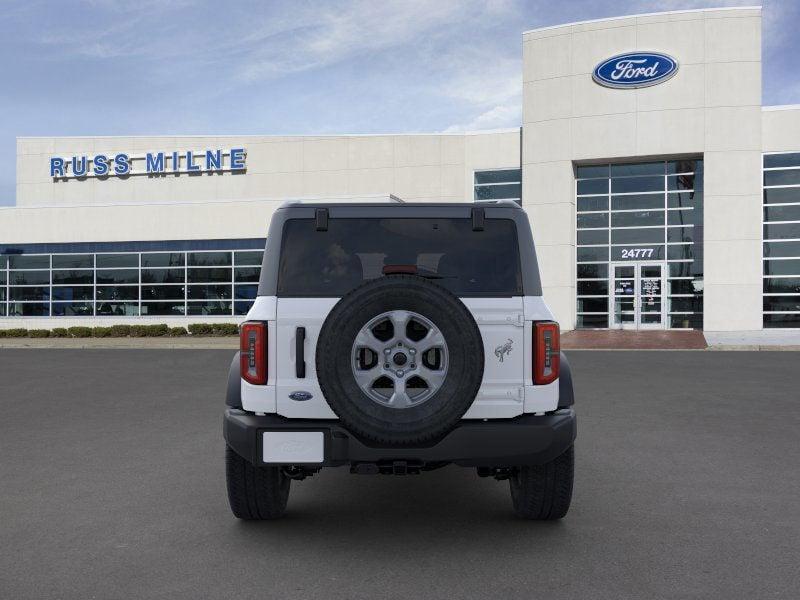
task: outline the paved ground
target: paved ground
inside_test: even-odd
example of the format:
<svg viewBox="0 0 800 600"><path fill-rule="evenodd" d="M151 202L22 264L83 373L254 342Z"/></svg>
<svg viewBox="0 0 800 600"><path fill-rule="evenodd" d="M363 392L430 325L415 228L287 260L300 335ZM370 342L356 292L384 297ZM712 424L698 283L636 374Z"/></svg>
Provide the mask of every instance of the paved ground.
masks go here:
<svg viewBox="0 0 800 600"><path fill-rule="evenodd" d="M638 350L703 350L707 348L707 343L702 331L696 330L651 330L645 331L623 330L607 330L576 330L564 332L561 337L561 346L562 350L577 349Z"/></svg>
<svg viewBox="0 0 800 600"><path fill-rule="evenodd" d="M0 599L229 598L512 599L797 598L800 581L800 477L798 473L800 416L799 372L796 353L572 352L580 410L577 477L573 509L562 523L521 522L511 515L507 484L478 478L470 471L453 468L413 477L352 476L341 470L327 472L293 487L288 518L276 523L242 523L229 515L224 490L220 414L230 351L133 350L0 350Z"/></svg>

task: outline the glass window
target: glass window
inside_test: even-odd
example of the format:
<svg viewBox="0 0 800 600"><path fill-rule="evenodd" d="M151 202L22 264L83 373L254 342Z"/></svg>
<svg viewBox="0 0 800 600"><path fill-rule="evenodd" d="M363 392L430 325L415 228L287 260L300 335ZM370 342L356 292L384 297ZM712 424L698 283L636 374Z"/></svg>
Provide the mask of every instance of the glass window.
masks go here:
<svg viewBox="0 0 800 600"><path fill-rule="evenodd" d="M6 305L4 304L0 304L0 316L6 316Z"/></svg>
<svg viewBox="0 0 800 600"><path fill-rule="evenodd" d="M582 197L577 198L577 211L591 211L608 210L609 201L607 196L603 197Z"/></svg>
<svg viewBox="0 0 800 600"><path fill-rule="evenodd" d="M665 162L660 162L643 163L611 164L611 177L646 175L664 175L665 171Z"/></svg>
<svg viewBox="0 0 800 600"><path fill-rule="evenodd" d="M800 276L800 258L792 260L764 260L764 275L796 275Z"/></svg>
<svg viewBox="0 0 800 600"><path fill-rule="evenodd" d="M669 277L680 277L693 276L696 274L694 270L697 266L697 262L688 261L686 262L673 262L668 264L669 272Z"/></svg>
<svg viewBox="0 0 800 600"><path fill-rule="evenodd" d="M601 194L608 194L608 179L593 179L591 180L579 180L577 183L577 191L578 195Z"/></svg>
<svg viewBox="0 0 800 600"><path fill-rule="evenodd" d="M83 300L87 300L91 301L93 298L93 286L54 286L52 289L52 297L54 301Z"/></svg>
<svg viewBox="0 0 800 600"><path fill-rule="evenodd" d="M774 328L800 328L800 313L790 314L789 312L784 314L765 314L763 318L765 327Z"/></svg>
<svg viewBox="0 0 800 600"><path fill-rule="evenodd" d="M50 297L50 287L9 287L9 299L13 301L47 301Z"/></svg>
<svg viewBox="0 0 800 600"><path fill-rule="evenodd" d="M608 278L608 264L579 264L577 267L577 278Z"/></svg>
<svg viewBox="0 0 800 600"><path fill-rule="evenodd" d="M141 256L141 265L143 268L148 267L181 267L185 265L185 253L143 253Z"/></svg>
<svg viewBox="0 0 800 600"><path fill-rule="evenodd" d="M231 301L218 301L216 302L189 302L187 306L189 315L231 315Z"/></svg>
<svg viewBox="0 0 800 600"><path fill-rule="evenodd" d="M611 222L613 227L635 227L664 225L665 210L651 210L649 211L619 212L613 212Z"/></svg>
<svg viewBox="0 0 800 600"><path fill-rule="evenodd" d="M183 299L185 296L185 287L182 285L165 285L159 286L153 285L143 286L141 288L141 297L142 301L153 300L172 300Z"/></svg>
<svg viewBox="0 0 800 600"><path fill-rule="evenodd" d="M702 192L695 191L693 192L676 192L667 194L667 204L668 208L691 208L698 209L702 206L703 196Z"/></svg>
<svg viewBox="0 0 800 600"><path fill-rule="evenodd" d="M702 285L702 281L690 279L674 279L669 281L670 290L670 294L680 295L691 294L697 294L699 291L698 286Z"/></svg>
<svg viewBox="0 0 800 600"><path fill-rule="evenodd" d="M667 211L667 225L702 225L702 211L691 209L683 209L681 210L671 210Z"/></svg>
<svg viewBox="0 0 800 600"><path fill-rule="evenodd" d="M7 266L8 262L8 257L5 255L0 255L0 270L5 270Z"/></svg>
<svg viewBox="0 0 800 600"><path fill-rule="evenodd" d="M99 270L96 272L97 284L139 284L139 273L138 269L109 269L107 270Z"/></svg>
<svg viewBox="0 0 800 600"><path fill-rule="evenodd" d="M50 255L11 255L9 258L9 269L50 269Z"/></svg>
<svg viewBox="0 0 800 600"><path fill-rule="evenodd" d="M234 253L234 261L237 266L247 266L245 265L261 267L263 258L263 251L238 251Z"/></svg>
<svg viewBox="0 0 800 600"><path fill-rule="evenodd" d="M578 312L585 313L583 312L608 313L608 297L598 298L582 298L578 297Z"/></svg>
<svg viewBox="0 0 800 600"><path fill-rule="evenodd" d="M484 200L517 199L521 198L521 184L503 184L505 185L475 186L475 200Z"/></svg>
<svg viewBox="0 0 800 600"><path fill-rule="evenodd" d="M501 169L499 170L476 171L474 175L474 180L475 184L517 183L521 181L521 169Z"/></svg>
<svg viewBox="0 0 800 600"><path fill-rule="evenodd" d="M231 281L231 268L188 268L188 283L204 283L227 282Z"/></svg>
<svg viewBox="0 0 800 600"><path fill-rule="evenodd" d="M96 304L96 314L99 316L139 316L139 307L138 302L120 302L98 301Z"/></svg>
<svg viewBox="0 0 800 600"><path fill-rule="evenodd" d="M608 229L603 229L601 230L577 230L577 245L608 244Z"/></svg>
<svg viewBox="0 0 800 600"><path fill-rule="evenodd" d="M793 206L768 206L764 207L764 217L765 221L800 221L800 204Z"/></svg>
<svg viewBox="0 0 800 600"><path fill-rule="evenodd" d="M768 154L764 156L764 167L767 168L800 166L800 153L784 153L782 154Z"/></svg>
<svg viewBox="0 0 800 600"><path fill-rule="evenodd" d="M764 189L763 195L765 204L786 203L800 203L800 187L794 187L790 188L782 188Z"/></svg>
<svg viewBox="0 0 800 600"><path fill-rule="evenodd" d="M5 270L0 270L0 286L4 286L6 283L7 279L7 275Z"/></svg>
<svg viewBox="0 0 800 600"><path fill-rule="evenodd" d="M668 174L684 173L701 172L703 169L703 160L678 160L676 161L670 161L666 163L666 169Z"/></svg>
<svg viewBox="0 0 800 600"><path fill-rule="evenodd" d="M604 228L608 227L608 213L592 213L590 214L581 214L577 216L577 225L578 229L587 228Z"/></svg>
<svg viewBox="0 0 800 600"><path fill-rule="evenodd" d="M260 267L245 267L241 268L234 268L234 280L237 282L258 282L260 274Z"/></svg>
<svg viewBox="0 0 800 600"><path fill-rule="evenodd" d="M96 289L96 296L97 300L105 300L109 301L114 300L138 300L139 296L139 290L138 286L98 286Z"/></svg>
<svg viewBox="0 0 800 600"><path fill-rule="evenodd" d="M660 176L645 176L641 177L611 178L611 193L632 193L656 191L664 191L664 177Z"/></svg>
<svg viewBox="0 0 800 600"><path fill-rule="evenodd" d="M773 278L764 278L763 289L764 293L777 293L800 294L800 277L794 278Z"/></svg>
<svg viewBox="0 0 800 600"><path fill-rule="evenodd" d="M577 262L584 262L608 261L609 253L608 246L604 247L581 247L577 248Z"/></svg>
<svg viewBox="0 0 800 600"><path fill-rule="evenodd" d="M664 194L639 194L641 195L615 196L611 196L611 206L612 210L633 210L660 209L664 208Z"/></svg>
<svg viewBox="0 0 800 600"><path fill-rule="evenodd" d="M94 270L75 270L73 271L52 271L52 284L92 284L94 281Z"/></svg>
<svg viewBox="0 0 800 600"><path fill-rule="evenodd" d="M231 284L226 284L224 285L192 285L188 286L188 299L193 300L216 299L231 299Z"/></svg>
<svg viewBox="0 0 800 600"><path fill-rule="evenodd" d="M8 308L8 316L20 316L24 317L33 316L49 316L50 312L49 303L23 302L18 302L16 303L9 303Z"/></svg>
<svg viewBox="0 0 800 600"><path fill-rule="evenodd" d="M333 297L343 295L364 281L381 276L383 267L393 265L412 265L421 275L441 278L436 281L458 296L487 295L509 296L521 294L521 276L516 228L513 221L505 219L487 219L483 231L473 231L471 218L366 218L362 219L331 219L321 247L319 235L310 219L291 219L285 225L278 280L278 296L312 296Z"/></svg>
<svg viewBox="0 0 800 600"><path fill-rule="evenodd" d="M234 301L234 315L246 315L254 303L250 301Z"/></svg>
<svg viewBox="0 0 800 600"><path fill-rule="evenodd" d="M6 301L6 288L4 287L0 287L0 302L2 302Z"/></svg>
<svg viewBox="0 0 800 600"><path fill-rule="evenodd" d="M763 305L764 311L799 312L800 312L800 295L795 296L764 296Z"/></svg>
<svg viewBox="0 0 800 600"><path fill-rule="evenodd" d="M194 252L188 254L188 266L227 266L232 264L231 252Z"/></svg>
<svg viewBox="0 0 800 600"><path fill-rule="evenodd" d="M764 171L764 186L790 185L800 185L800 169L793 169L789 170Z"/></svg>
<svg viewBox="0 0 800 600"><path fill-rule="evenodd" d="M670 315L669 320L669 325L671 328L680 329L682 328L687 329L691 328L694 329L701 329L703 326L702 314L680 314L678 315Z"/></svg>
<svg viewBox="0 0 800 600"><path fill-rule="evenodd" d="M186 275L184 268L174 268L172 269L142 269L141 274L142 283L184 283Z"/></svg>
<svg viewBox="0 0 800 600"><path fill-rule="evenodd" d="M599 280L595 281L577 281L577 295L608 295L608 280Z"/></svg>
<svg viewBox="0 0 800 600"><path fill-rule="evenodd" d="M97 268L138 268L139 264L139 258L138 253L127 253L123 254L96 254L96 264Z"/></svg>
<svg viewBox="0 0 800 600"><path fill-rule="evenodd" d="M582 328L608 328L608 315L577 315L577 327Z"/></svg>
<svg viewBox="0 0 800 600"><path fill-rule="evenodd" d="M680 245L669 245L667 248L667 260L674 260L693 259L694 257L693 244L682 244Z"/></svg>
<svg viewBox="0 0 800 600"><path fill-rule="evenodd" d="M769 224L763 226L763 235L765 240L770 239L800 239L800 223L790 223L786 224Z"/></svg>
<svg viewBox="0 0 800 600"><path fill-rule="evenodd" d="M702 187L700 183L701 179L696 179L694 174L683 174L679 175L671 175L667 177L667 190L688 190L701 189Z"/></svg>
<svg viewBox="0 0 800 600"><path fill-rule="evenodd" d="M50 282L50 275L49 271L11 271L9 274L9 281L11 285L48 285Z"/></svg>
<svg viewBox="0 0 800 600"><path fill-rule="evenodd" d="M252 300L256 298L257 296L258 285L236 285L235 288L234 295L235 299L240 300L242 299L247 300Z"/></svg>
<svg viewBox="0 0 800 600"><path fill-rule="evenodd" d="M90 269L94 267L94 257L90 254L70 254L62 255L54 254L52 257L52 268L55 269L59 268L66 269Z"/></svg>
<svg viewBox="0 0 800 600"><path fill-rule="evenodd" d="M782 257L792 258L796 257L800 258L800 242L796 241L787 241L783 242L764 242L764 257L769 258L784 258Z"/></svg>
<svg viewBox="0 0 800 600"><path fill-rule="evenodd" d="M694 240L695 231L693 227L669 227L667 230L667 239L668 243L672 243L693 242Z"/></svg>
<svg viewBox="0 0 800 600"><path fill-rule="evenodd" d="M598 178L602 177L607 178L609 175L609 165L605 164L601 165L590 165L578 166L576 169L576 176L578 179L589 178Z"/></svg>
<svg viewBox="0 0 800 600"><path fill-rule="evenodd" d="M185 314L185 307L183 301L177 302L142 302L140 312L141 316L179 316Z"/></svg>
<svg viewBox="0 0 800 600"><path fill-rule="evenodd" d="M52 307L52 316L93 316L93 304L90 302L53 302Z"/></svg>
<svg viewBox="0 0 800 600"><path fill-rule="evenodd" d="M637 229L612 229L611 236L611 244L643 244L664 242L664 230L662 226L657 228Z"/></svg>

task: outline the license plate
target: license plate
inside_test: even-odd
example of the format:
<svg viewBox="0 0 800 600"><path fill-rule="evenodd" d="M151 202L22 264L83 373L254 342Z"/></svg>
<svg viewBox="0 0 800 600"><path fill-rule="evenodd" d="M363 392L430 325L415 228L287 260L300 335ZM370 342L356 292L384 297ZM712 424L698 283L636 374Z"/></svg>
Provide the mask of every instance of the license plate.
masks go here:
<svg viewBox="0 0 800 600"><path fill-rule="evenodd" d="M282 463L286 464L311 463L322 463L324 459L324 432L297 431L299 432L273 431L275 432L264 432L262 440L263 454L262 458L264 463Z"/></svg>

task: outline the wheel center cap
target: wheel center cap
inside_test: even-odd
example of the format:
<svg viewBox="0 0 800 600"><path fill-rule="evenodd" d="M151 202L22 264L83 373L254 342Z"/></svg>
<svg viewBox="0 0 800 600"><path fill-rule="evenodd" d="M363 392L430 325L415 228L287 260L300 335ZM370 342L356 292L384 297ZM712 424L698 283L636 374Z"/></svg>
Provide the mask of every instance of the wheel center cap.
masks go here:
<svg viewBox="0 0 800 600"><path fill-rule="evenodd" d="M394 354L393 358L393 362L398 366L402 366L406 364L407 360L408 360L406 355L402 352L398 352Z"/></svg>

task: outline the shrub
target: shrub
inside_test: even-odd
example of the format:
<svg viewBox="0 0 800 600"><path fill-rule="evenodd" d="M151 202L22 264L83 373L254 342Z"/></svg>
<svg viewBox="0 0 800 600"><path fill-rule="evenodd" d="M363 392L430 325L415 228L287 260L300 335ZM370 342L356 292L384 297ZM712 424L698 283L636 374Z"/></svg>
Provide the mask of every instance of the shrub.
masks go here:
<svg viewBox="0 0 800 600"><path fill-rule="evenodd" d="M214 335L225 336L233 336L238 335L238 325L231 323L216 323L212 325L212 332Z"/></svg>
<svg viewBox="0 0 800 600"><path fill-rule="evenodd" d="M68 332L71 337L80 338L86 338L92 336L92 328L84 326L74 326L68 328Z"/></svg>
<svg viewBox="0 0 800 600"><path fill-rule="evenodd" d="M28 336L32 338L45 338L50 337L50 331L45 329L35 329L31 330L28 330Z"/></svg>
<svg viewBox="0 0 800 600"><path fill-rule="evenodd" d="M93 327L92 330L92 337L98 338L102 338L109 337L112 335L111 331L111 327Z"/></svg>
<svg viewBox="0 0 800 600"><path fill-rule="evenodd" d="M211 324L199 323L195 323L188 326L188 330L191 335L211 335L213 332L213 327Z"/></svg>
<svg viewBox="0 0 800 600"><path fill-rule="evenodd" d="M186 328L182 327L170 327L168 333L169 336L174 337L180 336L184 336L188 335Z"/></svg>
<svg viewBox="0 0 800 600"><path fill-rule="evenodd" d="M53 328L50 333L50 337L55 337L62 338L69 337L68 329L64 328Z"/></svg>
<svg viewBox="0 0 800 600"><path fill-rule="evenodd" d="M13 328L4 330L5 337L15 338L20 337L26 337L28 333L28 330L24 328Z"/></svg>
<svg viewBox="0 0 800 600"><path fill-rule="evenodd" d="M158 324L154 325L149 325L145 326L145 335L149 337L158 337L168 335L169 329L168 325L164 324Z"/></svg>
<svg viewBox="0 0 800 600"><path fill-rule="evenodd" d="M112 325L110 328L110 333L111 337L127 337L131 335L131 325L117 324L119 325Z"/></svg>
<svg viewBox="0 0 800 600"><path fill-rule="evenodd" d="M130 337L145 337L147 334L146 325L131 325L129 332Z"/></svg>

